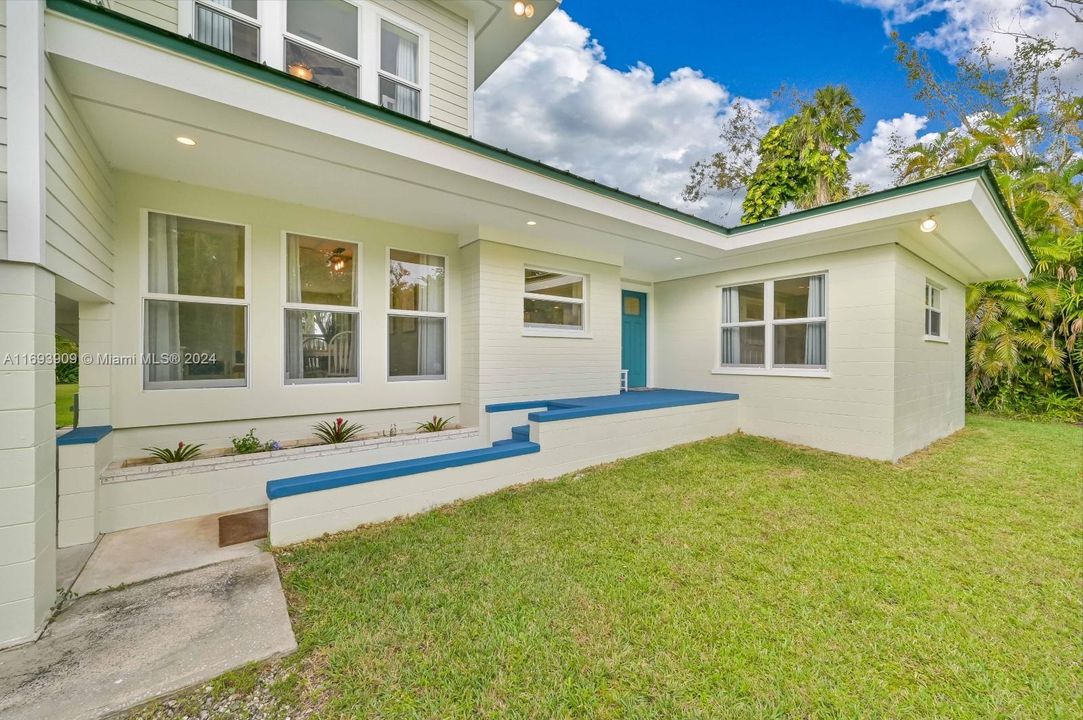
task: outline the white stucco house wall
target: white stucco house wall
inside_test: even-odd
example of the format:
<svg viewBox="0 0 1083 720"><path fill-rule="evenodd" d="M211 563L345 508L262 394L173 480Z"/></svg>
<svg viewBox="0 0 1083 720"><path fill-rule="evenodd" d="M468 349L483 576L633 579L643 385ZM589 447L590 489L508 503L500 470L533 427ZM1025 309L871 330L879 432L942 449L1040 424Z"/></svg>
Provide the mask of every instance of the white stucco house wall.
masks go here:
<svg viewBox="0 0 1083 720"><path fill-rule="evenodd" d="M516 16L510 2L335 0L314 4L249 0L63 0L0 2L0 326L0 647L35 638L55 597L55 549L93 541L101 532L268 505L271 542L287 543L673 444L738 431L890 462L964 426L964 287L969 282L1026 275L1032 262L985 166L759 223L728 229L472 140L473 92L558 4L535 0L532 18ZM265 441L310 438L313 423L338 417L363 424L371 437L347 445L304 447L170 465L124 465L147 447L194 443L220 449L253 427ZM56 436L52 355L57 330L78 338L81 352L78 429ZM456 429L426 434L407 432L431 416L454 417Z"/></svg>

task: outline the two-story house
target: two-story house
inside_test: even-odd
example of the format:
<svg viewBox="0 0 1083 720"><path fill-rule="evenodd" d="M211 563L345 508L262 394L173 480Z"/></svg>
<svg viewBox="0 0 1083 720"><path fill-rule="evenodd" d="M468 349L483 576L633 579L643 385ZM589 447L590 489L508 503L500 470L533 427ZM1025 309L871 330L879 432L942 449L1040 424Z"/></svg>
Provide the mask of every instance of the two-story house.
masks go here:
<svg viewBox="0 0 1083 720"><path fill-rule="evenodd" d="M34 638L55 598L55 548L94 541L100 533L190 517L269 505L271 541L288 543L620 457L736 430L890 462L962 427L964 420L964 285L1025 274L1032 262L986 168L976 168L752 225L726 228L473 140L473 92L556 7L556 1L464 0L0 0L0 480L0 646ZM58 331L78 339L81 356L77 429L56 436L54 421L54 337ZM313 424L338 417L366 426L359 442L306 446ZM133 460L180 442L204 444L204 458L165 466ZM244 455L214 453L251 429L284 449ZM456 428L415 434L417 422L453 416Z"/></svg>

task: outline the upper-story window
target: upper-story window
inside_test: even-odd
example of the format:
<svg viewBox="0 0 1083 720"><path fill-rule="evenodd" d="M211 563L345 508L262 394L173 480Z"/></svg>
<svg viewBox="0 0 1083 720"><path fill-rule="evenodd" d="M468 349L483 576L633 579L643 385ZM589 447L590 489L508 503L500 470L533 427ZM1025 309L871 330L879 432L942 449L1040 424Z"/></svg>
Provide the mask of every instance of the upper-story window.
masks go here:
<svg viewBox="0 0 1083 720"><path fill-rule="evenodd" d="M181 0L181 31L204 43L247 59L279 68L294 76L368 101L418 119L428 119L427 54L428 32L365 0L284 0L280 2L261 2L257 0Z"/></svg>
<svg viewBox="0 0 1083 720"><path fill-rule="evenodd" d="M194 35L195 39L217 48L257 62L260 57L260 25L258 21L257 0L197 0L194 4Z"/></svg>
<svg viewBox="0 0 1083 720"><path fill-rule="evenodd" d="M291 74L355 96L360 95L360 80L359 7L343 0L292 0L286 4L286 33L284 39L284 68Z"/></svg>
<svg viewBox="0 0 1083 720"><path fill-rule="evenodd" d="M379 91L380 105L415 118L420 118L420 104L421 96L419 60L420 37L385 20L381 20Z"/></svg>

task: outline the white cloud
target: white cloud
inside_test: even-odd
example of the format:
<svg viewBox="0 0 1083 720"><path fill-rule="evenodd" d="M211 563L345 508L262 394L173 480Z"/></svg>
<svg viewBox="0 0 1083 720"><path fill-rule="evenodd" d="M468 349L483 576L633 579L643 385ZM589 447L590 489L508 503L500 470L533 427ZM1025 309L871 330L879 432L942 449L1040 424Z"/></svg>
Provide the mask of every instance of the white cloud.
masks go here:
<svg viewBox="0 0 1083 720"><path fill-rule="evenodd" d="M692 163L719 150L719 123L736 99L720 84L685 66L657 81L651 67L641 63L622 72L604 64L605 51L589 31L558 8L475 94L476 136L486 142L706 218L733 224L740 216L739 201L731 208L728 199L713 197L697 203L684 203L680 197ZM757 101L757 106L766 109L766 101Z"/></svg>
<svg viewBox="0 0 1083 720"><path fill-rule="evenodd" d="M928 117L906 113L901 117L885 120L879 120L870 139L860 144L855 151L849 165L854 183L867 183L873 191L891 187L894 183L894 179L889 152L896 138L908 147L918 142L927 143L936 138L936 133L921 133L928 123Z"/></svg>
<svg viewBox="0 0 1083 720"><path fill-rule="evenodd" d="M913 41L920 47L939 51L951 60L957 60L968 50L984 42L991 47L993 61L1003 63L1013 54L1015 39L1011 33L1021 33L1052 39L1059 45L1066 47L1083 48L1083 24L1073 22L1071 17L1062 10L1050 6L1042 0L848 0L854 4L879 9L884 17L885 30L902 29L905 36L905 25L928 16L938 17L941 21L933 30L921 33ZM1083 60L1075 60L1061 68L1060 77L1068 89L1083 90Z"/></svg>

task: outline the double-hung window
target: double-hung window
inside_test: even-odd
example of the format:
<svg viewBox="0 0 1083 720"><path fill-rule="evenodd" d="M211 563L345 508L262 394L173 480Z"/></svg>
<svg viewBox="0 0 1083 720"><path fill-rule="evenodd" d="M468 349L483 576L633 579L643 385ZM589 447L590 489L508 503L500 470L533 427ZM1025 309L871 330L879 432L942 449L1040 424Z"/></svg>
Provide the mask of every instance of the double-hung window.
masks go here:
<svg viewBox="0 0 1083 720"><path fill-rule="evenodd" d="M442 379L446 377L445 353L446 339L446 258L442 256L402 250L391 249L389 253L388 374L390 380Z"/></svg>
<svg viewBox="0 0 1083 720"><path fill-rule="evenodd" d="M528 267L524 271L523 319L525 329L529 331L552 332L558 333L567 332L579 333L585 329L585 292L586 280L583 276Z"/></svg>
<svg viewBox="0 0 1083 720"><path fill-rule="evenodd" d="M358 245L354 243L286 233L286 304L284 312L285 342L285 383L290 384L359 381L360 319L358 297Z"/></svg>
<svg viewBox="0 0 1083 720"><path fill-rule="evenodd" d="M253 61L260 61L260 39L261 27L258 14L258 0L195 0L193 9L194 13L193 34L195 39L219 49Z"/></svg>
<svg viewBox="0 0 1083 720"><path fill-rule="evenodd" d="M284 39L284 66L290 74L357 97L361 94L360 40L360 22L358 6L344 0L290 0L286 5L286 25Z"/></svg>
<svg viewBox="0 0 1083 720"><path fill-rule="evenodd" d="M827 342L826 274L817 274L722 288L719 365L723 371L728 368L795 369L825 370L826 366Z"/></svg>
<svg viewBox="0 0 1083 720"><path fill-rule="evenodd" d="M420 51L420 37L384 19L380 19L380 60L378 93L381 106L415 118L421 118Z"/></svg>
<svg viewBox="0 0 1083 720"><path fill-rule="evenodd" d="M147 280L143 298L144 366L144 386L148 389L201 387L244 386L247 378L248 230L242 225L149 212L147 216Z"/></svg>
<svg viewBox="0 0 1083 720"><path fill-rule="evenodd" d="M293 76L357 97L417 119L428 119L428 31L375 3L364 0L180 0L180 32L221 50L283 70Z"/></svg>
<svg viewBox="0 0 1083 720"><path fill-rule="evenodd" d="M944 338L942 323L942 288L926 280L925 291L925 338L939 340Z"/></svg>

